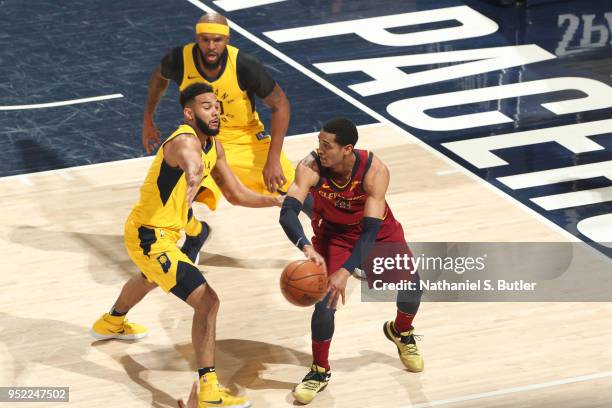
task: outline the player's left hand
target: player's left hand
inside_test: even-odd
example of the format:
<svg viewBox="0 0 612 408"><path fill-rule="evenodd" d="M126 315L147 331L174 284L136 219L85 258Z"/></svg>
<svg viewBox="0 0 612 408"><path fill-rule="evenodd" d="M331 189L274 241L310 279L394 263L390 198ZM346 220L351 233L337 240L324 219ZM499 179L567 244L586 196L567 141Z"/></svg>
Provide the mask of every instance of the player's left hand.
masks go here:
<svg viewBox="0 0 612 408"><path fill-rule="evenodd" d="M180 408L197 408L198 404L198 393L197 386L198 388L197 382L194 382L192 386L190 394L188 398L187 404L184 403L182 399L177 400L178 406Z"/></svg>
<svg viewBox="0 0 612 408"><path fill-rule="evenodd" d="M346 268L341 268L334 272L328 279L329 299L327 304L327 308L336 309L337 304L339 296L341 296L343 306L345 303L345 290L350 273Z"/></svg>
<svg viewBox="0 0 612 408"><path fill-rule="evenodd" d="M269 192L272 193L283 187L286 182L286 179L283 172L282 167L278 158L272 158L268 157L262 172L265 185Z"/></svg>

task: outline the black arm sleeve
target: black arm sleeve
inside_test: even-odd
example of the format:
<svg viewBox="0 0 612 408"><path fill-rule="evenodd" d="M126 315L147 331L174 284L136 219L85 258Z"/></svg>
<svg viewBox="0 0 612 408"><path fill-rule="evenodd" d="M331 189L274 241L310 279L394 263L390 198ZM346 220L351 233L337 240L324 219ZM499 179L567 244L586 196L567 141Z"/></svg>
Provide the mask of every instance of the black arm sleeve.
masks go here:
<svg viewBox="0 0 612 408"><path fill-rule="evenodd" d="M376 241L376 237L379 231L382 220L377 218L369 217L364 217L362 221L362 232L354 247L350 257L342 266L342 267L346 269L352 274L355 268L360 266L362 259L365 259Z"/></svg>
<svg viewBox="0 0 612 408"><path fill-rule="evenodd" d="M250 93L253 93L262 99L270 95L276 84L274 80L259 60L249 54L239 51L237 57L237 75L240 88Z"/></svg>
<svg viewBox="0 0 612 408"><path fill-rule="evenodd" d="M302 226L299 220L298 215L302 208L302 204L294 197L286 197L284 201L281 209L279 221L288 238L301 250L302 250L305 245L311 245L311 244L306 237Z"/></svg>
<svg viewBox="0 0 612 408"><path fill-rule="evenodd" d="M161 71L161 75L165 78L174 80L179 85L182 81L184 68L183 67L183 47L175 47L167 52L160 62Z"/></svg>

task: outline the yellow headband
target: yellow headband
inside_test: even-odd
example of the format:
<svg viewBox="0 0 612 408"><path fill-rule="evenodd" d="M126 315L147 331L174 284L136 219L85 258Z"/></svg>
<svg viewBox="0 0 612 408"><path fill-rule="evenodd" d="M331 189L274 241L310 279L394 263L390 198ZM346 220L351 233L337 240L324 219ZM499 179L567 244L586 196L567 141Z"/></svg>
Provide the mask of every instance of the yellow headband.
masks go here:
<svg viewBox="0 0 612 408"><path fill-rule="evenodd" d="M196 34L200 34L204 33L209 34L217 34L222 35L229 36L229 27L226 25L215 23L196 23Z"/></svg>

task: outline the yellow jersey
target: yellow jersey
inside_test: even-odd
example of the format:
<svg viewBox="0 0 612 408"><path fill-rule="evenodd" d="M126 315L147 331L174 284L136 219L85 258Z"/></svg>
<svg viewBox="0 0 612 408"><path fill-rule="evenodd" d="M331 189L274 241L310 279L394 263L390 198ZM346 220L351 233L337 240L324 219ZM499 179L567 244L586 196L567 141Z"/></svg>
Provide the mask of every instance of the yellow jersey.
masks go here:
<svg viewBox="0 0 612 408"><path fill-rule="evenodd" d="M191 84L198 82L204 82L212 86L219 102L221 110L220 115L221 124L219 133L217 137L222 144L248 144L255 143L264 136L264 127L255 109L254 102L246 90L242 90L238 81L237 64L238 49L227 44L227 60L222 73L215 81L209 81L200 73L194 60L194 48L198 44L192 43L183 47L183 76L178 88L182 91Z"/></svg>
<svg viewBox="0 0 612 408"><path fill-rule="evenodd" d="M164 145L177 136L183 134L197 134L190 125L182 124L160 147L156 155L140 190L140 198L133 208L130 217L135 223L156 228L161 228L179 231L184 228L187 223L190 206L186 199L187 189L187 183L183 170L177 167L171 167L164 161ZM214 137L209 137L207 144L202 150L201 155L203 166L203 175L199 190L205 189L204 184L216 163L217 157L216 142Z"/></svg>

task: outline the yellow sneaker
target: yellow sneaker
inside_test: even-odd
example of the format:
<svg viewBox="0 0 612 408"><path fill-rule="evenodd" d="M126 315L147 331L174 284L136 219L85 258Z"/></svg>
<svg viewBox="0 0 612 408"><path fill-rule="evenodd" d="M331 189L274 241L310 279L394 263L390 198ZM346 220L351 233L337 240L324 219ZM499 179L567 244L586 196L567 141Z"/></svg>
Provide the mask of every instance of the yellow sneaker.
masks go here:
<svg viewBox="0 0 612 408"><path fill-rule="evenodd" d="M97 340L115 339L130 340L135 340L143 338L148 335L148 331L146 327L138 324L128 322L125 318L125 316L113 316L108 313L104 313L94 324L89 333Z"/></svg>
<svg viewBox="0 0 612 408"><path fill-rule="evenodd" d="M312 363L311 370L304 378L301 383L295 386L292 393L295 399L302 404L308 404L314 399L317 394L325 389L331 376L331 372L324 370L326 369L315 364Z"/></svg>
<svg viewBox="0 0 612 408"><path fill-rule="evenodd" d="M402 333L397 332L394 325L394 321L390 320L390 321L385 322L383 329L385 336L397 346L398 352L400 359L409 372L421 372L424 368L424 362L416 344L415 336L413 333L413 329Z"/></svg>
<svg viewBox="0 0 612 408"><path fill-rule="evenodd" d="M231 408L247 408L252 406L251 402L243 398L231 395L229 389L220 386L215 372L210 372L200 377L200 387L198 404L198 408L222 407Z"/></svg>

